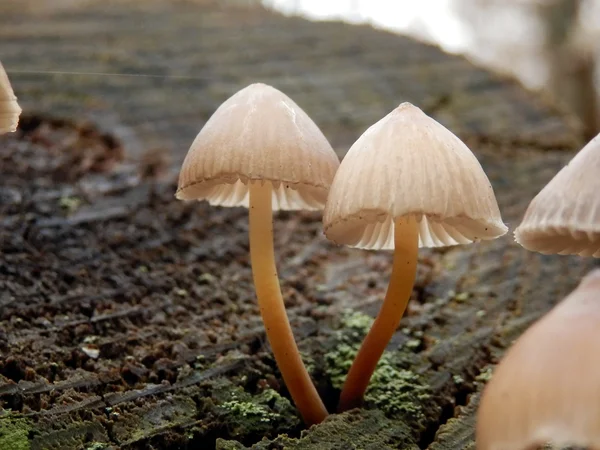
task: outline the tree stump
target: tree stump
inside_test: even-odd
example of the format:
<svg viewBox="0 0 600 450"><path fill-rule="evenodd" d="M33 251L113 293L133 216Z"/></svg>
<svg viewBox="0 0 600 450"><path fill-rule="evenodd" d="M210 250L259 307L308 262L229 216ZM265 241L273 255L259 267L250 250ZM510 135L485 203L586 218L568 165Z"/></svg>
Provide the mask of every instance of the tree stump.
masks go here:
<svg viewBox="0 0 600 450"><path fill-rule="evenodd" d="M305 431L286 391L266 342L255 299L249 264L247 210L212 208L202 203L185 204L174 199L177 169L196 133L218 105L235 91L256 80L271 84L287 93L316 121L342 157L350 144L369 126L403 101L413 102L459 135L474 151L492 181L505 221L514 229L531 199L583 143L578 125L511 80L476 67L462 57L445 54L437 48L367 26L313 22L225 2L94 2L80 6L68 2L57 10L17 8L11 0L0 7L0 56L25 111L19 132L0 137L0 355L0 449L245 449L472 449L474 417L479 394L499 357L516 337L571 290L594 263L582 258L540 256L520 249L509 235L495 241L422 252L410 308L377 370L364 409L331 416L322 424ZM391 254L335 247L322 236L319 213L288 213L275 215L275 243L284 297L304 359L328 407L333 412L346 369L383 297L391 269Z"/></svg>

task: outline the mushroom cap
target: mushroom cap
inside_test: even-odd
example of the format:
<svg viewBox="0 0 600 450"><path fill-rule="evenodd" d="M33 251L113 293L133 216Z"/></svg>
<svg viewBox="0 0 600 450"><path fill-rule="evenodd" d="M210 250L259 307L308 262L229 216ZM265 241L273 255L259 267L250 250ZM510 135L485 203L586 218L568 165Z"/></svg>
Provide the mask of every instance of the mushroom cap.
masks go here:
<svg viewBox="0 0 600 450"><path fill-rule="evenodd" d="M14 93L7 75L1 63L0 64L0 134L16 131L18 124L20 114L22 110L17 102L17 98Z"/></svg>
<svg viewBox="0 0 600 450"><path fill-rule="evenodd" d="M496 368L482 395L477 415L476 438L477 450L523 450L550 443L563 447L575 445L587 448L600 448L600 322L600 270L596 269L587 275L573 292L547 314L530 327L511 347Z"/></svg>
<svg viewBox="0 0 600 450"><path fill-rule="evenodd" d="M600 134L593 139L564 167L554 177L534 198L529 205L522 222L514 232L515 240L526 249L546 254L576 254L582 256L600 257Z"/></svg>
<svg viewBox="0 0 600 450"><path fill-rule="evenodd" d="M273 187L272 205L274 210L323 209L332 180L339 165L339 159L320 129L296 103L277 89L258 82L239 91L223 103L210 118L194 140L182 166L176 198L186 200L207 200L211 205L248 207L249 199L248 182L269 181Z"/></svg>
<svg viewBox="0 0 600 450"><path fill-rule="evenodd" d="M352 146L343 160L335 176L324 212L324 227L326 236L334 242L360 248L375 249L394 249L394 219L412 214L419 223L419 247L436 247L470 243L477 240L493 239L505 234L507 229L502 220L492 187L478 160L462 141L442 125L411 104L404 103L369 128Z"/></svg>

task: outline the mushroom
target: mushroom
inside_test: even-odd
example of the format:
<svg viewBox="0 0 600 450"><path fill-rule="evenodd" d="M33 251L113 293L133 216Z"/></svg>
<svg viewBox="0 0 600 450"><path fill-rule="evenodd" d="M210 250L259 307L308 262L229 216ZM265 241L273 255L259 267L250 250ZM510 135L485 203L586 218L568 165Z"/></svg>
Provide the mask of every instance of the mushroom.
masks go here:
<svg viewBox="0 0 600 450"><path fill-rule="evenodd" d="M545 254L576 254L582 256L600 257L600 134L579 151L568 164L559 171L556 175L534 198L529 205L522 222L514 232L515 240L526 249Z"/></svg>
<svg viewBox="0 0 600 450"><path fill-rule="evenodd" d="M415 280L419 247L441 247L497 238L508 231L502 220L492 187L477 159L463 142L442 125L411 104L403 103L368 129L352 146L343 160L334 178L325 208L323 220L325 235L335 243L366 249L394 249L392 274L383 304L350 369L340 396L339 410L344 411L359 406L377 363L398 326L409 300Z"/></svg>
<svg viewBox="0 0 600 450"><path fill-rule="evenodd" d="M279 90L258 82L242 89L223 103L210 118L195 139L182 165L176 198L186 200L207 200L210 204L229 207L242 206L249 208L249 235L252 272L260 311L275 359L292 398L307 425L319 423L326 417L327 412L302 361L289 323L281 293L274 256L272 210L320 210L324 206L329 188L339 164L338 157L318 127L298 105Z"/></svg>
<svg viewBox="0 0 600 450"><path fill-rule="evenodd" d="M600 269L595 269L586 276L572 293L534 324L511 346L495 369L492 377L483 392L477 414L476 440L477 450L522 450L536 449L548 443L561 447L570 446L600 449Z"/></svg>
<svg viewBox="0 0 600 450"><path fill-rule="evenodd" d="M17 99L14 93L7 75L1 63L0 64L0 134L16 131L20 114L22 110L17 102Z"/></svg>

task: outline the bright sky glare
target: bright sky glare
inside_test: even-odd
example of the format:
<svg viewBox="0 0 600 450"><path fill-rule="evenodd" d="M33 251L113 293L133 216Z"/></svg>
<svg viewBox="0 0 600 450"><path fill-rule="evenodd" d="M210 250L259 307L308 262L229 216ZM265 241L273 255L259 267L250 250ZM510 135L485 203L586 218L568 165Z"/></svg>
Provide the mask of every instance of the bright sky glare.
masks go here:
<svg viewBox="0 0 600 450"><path fill-rule="evenodd" d="M463 52L468 48L469 36L451 7L454 0L305 0L264 0L265 4L287 14L298 14L314 20L324 20L339 19L354 23L364 22L386 29L417 35L424 39L435 42L447 51L456 53Z"/></svg>

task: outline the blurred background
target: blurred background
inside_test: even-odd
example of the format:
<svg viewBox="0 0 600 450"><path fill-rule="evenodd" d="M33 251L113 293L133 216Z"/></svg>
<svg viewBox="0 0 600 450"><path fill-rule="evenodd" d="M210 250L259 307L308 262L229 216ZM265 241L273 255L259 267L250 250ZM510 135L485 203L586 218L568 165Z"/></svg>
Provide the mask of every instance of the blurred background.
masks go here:
<svg viewBox="0 0 600 450"><path fill-rule="evenodd" d="M337 147L348 147L368 125L378 120L401 101L416 102L457 133L465 123L471 131L496 129L498 136L509 138L517 119L514 111L498 116L507 97L487 99L494 86L481 90L484 83L497 83L454 59L444 57L423 46L416 46L396 33L436 45L449 53L465 55L471 62L519 82L577 116L588 140L600 131L599 94L600 0L173 0L0 0L0 57L26 110L69 117L85 115L126 142L129 149L136 148L135 137L143 136L146 141L174 149L180 159L195 134L218 105L237 90L256 80L272 84L298 100ZM481 123L487 114L489 124L508 118L506 124L494 126ZM452 101L451 111L435 106ZM463 99L465 91L474 96L472 100ZM493 101L496 112L485 111Z"/></svg>
<svg viewBox="0 0 600 450"><path fill-rule="evenodd" d="M265 5L291 15L299 15L315 20L341 20L353 23L367 23L373 26L416 37L421 40L438 45L447 52L467 55L475 63L518 78L528 88L544 92L579 117L585 128L586 137L591 138L600 131L599 96L600 84L600 0L430 0L408 1L372 0L263 0Z"/></svg>

